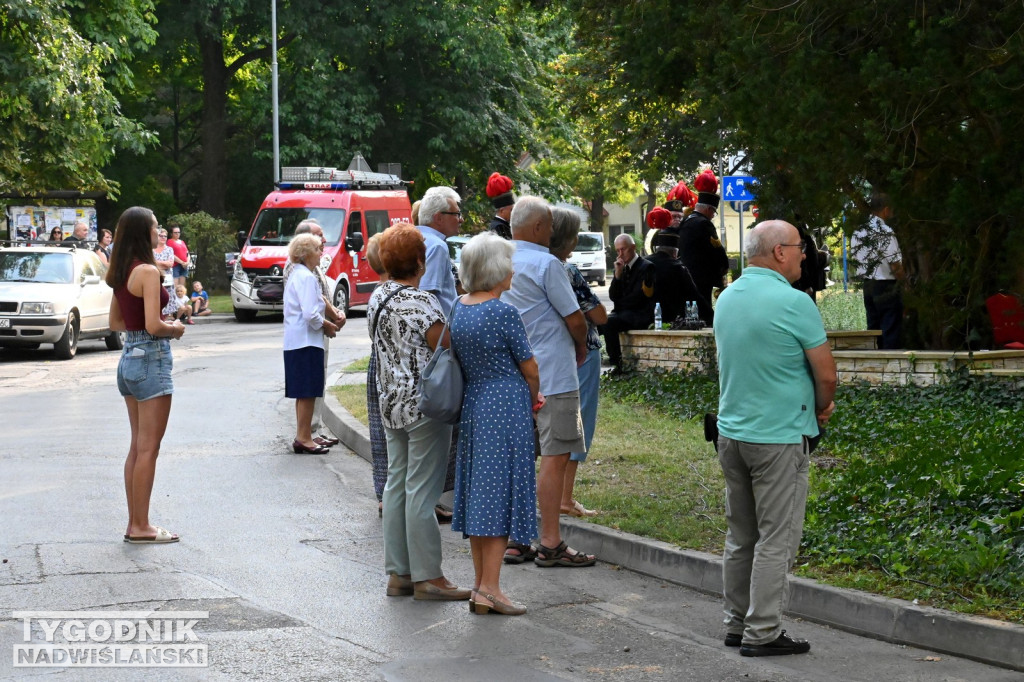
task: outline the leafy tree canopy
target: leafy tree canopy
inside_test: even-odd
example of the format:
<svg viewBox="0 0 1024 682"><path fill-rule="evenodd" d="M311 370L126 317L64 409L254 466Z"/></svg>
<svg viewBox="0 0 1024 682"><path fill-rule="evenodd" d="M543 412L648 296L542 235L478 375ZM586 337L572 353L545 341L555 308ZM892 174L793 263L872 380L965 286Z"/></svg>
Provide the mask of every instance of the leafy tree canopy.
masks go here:
<svg viewBox="0 0 1024 682"><path fill-rule="evenodd" d="M491 171L509 172L533 141L533 110L542 94L534 76L540 56L555 52L542 28L543 15L527 6L505 0L475 0L467 3L391 2L326 4L312 0L296 0L278 5L281 164L345 166L357 150L373 163L401 162L405 177L417 180L416 190L440 182L456 185L466 197L481 189ZM271 181L270 8L261 0L233 0L229 3L204 1L158 4L161 36L149 64L139 63L135 73L149 113L139 112L160 134L162 148L145 153L147 161L124 154L112 167L113 175L146 193L138 169L162 170L174 190L174 201L181 210L201 208L217 216L235 215L246 221Z"/></svg>
<svg viewBox="0 0 1024 682"><path fill-rule="evenodd" d="M0 116L6 122L0 141L0 192L29 194L58 189L115 191L116 185L106 179L101 170L116 149L140 149L149 136L140 125L122 113L116 94L129 88L132 82L126 62L156 39L150 0L11 0L0 6Z"/></svg>
<svg viewBox="0 0 1024 682"><path fill-rule="evenodd" d="M689 129L691 139L713 153L729 145L747 151L760 185L761 216L791 217L796 213L813 225L829 225L843 213L851 227L864 220L867 196L872 189L888 192L897 213L894 228L902 246L909 276L912 346L953 347L984 341L983 298L1001 288L1022 286L1020 216L1024 210L1024 190L1019 181L1024 140L1018 135L1024 115L1024 74L1022 70L1024 5L977 0L952 4L867 2L837 3L830 0L747 2L728 0L711 6L653 1L642 2L578 0L574 4L581 35L602 48L596 53L622 70L631 83L645 83L629 99L638 105L650 89L694 106L699 124Z"/></svg>

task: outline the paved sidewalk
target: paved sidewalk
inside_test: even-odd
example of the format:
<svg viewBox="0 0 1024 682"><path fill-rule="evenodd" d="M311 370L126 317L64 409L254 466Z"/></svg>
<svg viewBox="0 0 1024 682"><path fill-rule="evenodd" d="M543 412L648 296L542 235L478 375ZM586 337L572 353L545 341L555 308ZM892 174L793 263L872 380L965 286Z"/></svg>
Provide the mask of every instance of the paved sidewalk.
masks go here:
<svg viewBox="0 0 1024 682"><path fill-rule="evenodd" d="M968 616L848 589L835 588L807 579L791 577L790 601L786 611L789 615L879 640L942 652L1024 672L1024 627L986 618ZM720 556L688 550L584 521L563 517L561 527L565 539L598 555L602 561L711 594L721 594L722 587ZM347 447L367 461L371 459L368 429L349 414L329 393L325 400L324 420L327 426ZM328 387L343 383L365 383L365 374L337 373L328 378Z"/></svg>

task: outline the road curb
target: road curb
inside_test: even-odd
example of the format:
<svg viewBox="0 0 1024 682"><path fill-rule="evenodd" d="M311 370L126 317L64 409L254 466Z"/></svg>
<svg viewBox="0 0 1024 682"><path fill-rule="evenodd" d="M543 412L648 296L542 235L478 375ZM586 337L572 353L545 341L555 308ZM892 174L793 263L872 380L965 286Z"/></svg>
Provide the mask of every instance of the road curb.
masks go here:
<svg viewBox="0 0 1024 682"><path fill-rule="evenodd" d="M1024 672L1024 626L981 617L969 616L849 589L836 588L803 578L791 577L788 615L880 640L940 652ZM680 549L673 545L563 516L560 526L567 542L599 556L602 561L710 594L722 594L721 557L712 554ZM368 428L354 418L344 409L331 392L326 391L323 419L327 427L351 450L369 462L371 458ZM328 379L327 386L334 386L341 373L336 373Z"/></svg>

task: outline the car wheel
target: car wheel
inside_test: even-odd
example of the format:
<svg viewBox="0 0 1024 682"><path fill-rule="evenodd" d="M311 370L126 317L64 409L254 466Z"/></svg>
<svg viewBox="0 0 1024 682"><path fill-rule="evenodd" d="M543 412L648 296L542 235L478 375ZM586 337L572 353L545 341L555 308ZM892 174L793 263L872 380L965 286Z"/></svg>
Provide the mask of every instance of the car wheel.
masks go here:
<svg viewBox="0 0 1024 682"><path fill-rule="evenodd" d="M603 279L598 280L598 286L604 287L606 284L606 280L602 278Z"/></svg>
<svg viewBox="0 0 1024 682"><path fill-rule="evenodd" d="M339 283L336 288L333 302L334 306L343 312L347 316L349 312L349 300L348 289L344 283Z"/></svg>
<svg viewBox="0 0 1024 682"><path fill-rule="evenodd" d="M245 309L233 308L234 315L237 321L246 323L254 321L257 315L257 311L249 309Z"/></svg>
<svg viewBox="0 0 1024 682"><path fill-rule="evenodd" d="M63 336L54 345L55 354L58 359L66 360L74 358L77 350L79 331L78 321L76 312L72 311L69 315Z"/></svg>
<svg viewBox="0 0 1024 682"><path fill-rule="evenodd" d="M108 350L119 350L123 349L126 336L126 332L111 332L105 339L106 346Z"/></svg>

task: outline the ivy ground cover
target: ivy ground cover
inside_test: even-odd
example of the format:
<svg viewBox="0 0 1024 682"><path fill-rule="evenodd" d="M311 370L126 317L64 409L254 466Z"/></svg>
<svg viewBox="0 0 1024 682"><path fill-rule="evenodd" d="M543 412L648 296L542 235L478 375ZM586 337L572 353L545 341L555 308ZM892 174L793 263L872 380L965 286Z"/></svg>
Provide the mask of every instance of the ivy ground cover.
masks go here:
<svg viewBox="0 0 1024 682"><path fill-rule="evenodd" d="M812 458L811 491L798 572L844 586L850 586L936 605L1024 622L1024 400L1013 382L965 375L950 375L945 383L929 387L841 385L836 397L837 408L821 445ZM692 374L650 373L604 378L601 396L631 402L691 421L716 408L717 386L713 378Z"/></svg>

